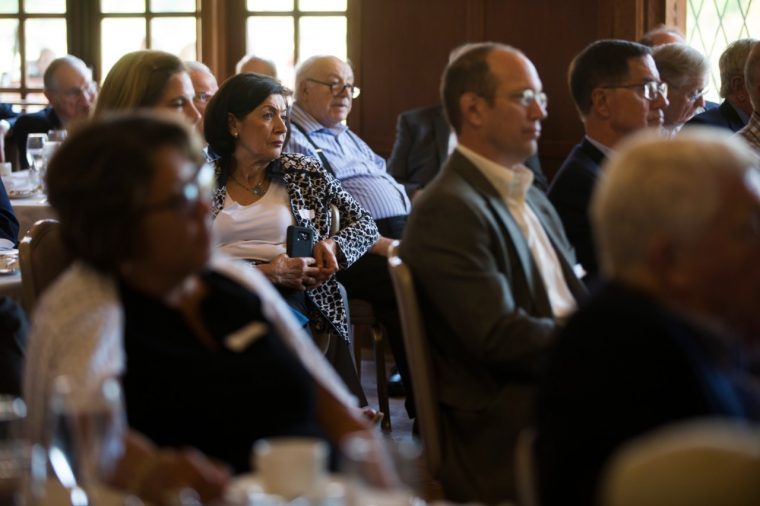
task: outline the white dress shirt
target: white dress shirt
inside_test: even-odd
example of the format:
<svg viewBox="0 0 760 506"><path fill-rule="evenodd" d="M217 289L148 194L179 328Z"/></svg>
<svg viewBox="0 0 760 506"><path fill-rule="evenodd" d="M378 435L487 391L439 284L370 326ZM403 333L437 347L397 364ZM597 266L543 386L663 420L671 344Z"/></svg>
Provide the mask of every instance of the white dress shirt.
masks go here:
<svg viewBox="0 0 760 506"><path fill-rule="evenodd" d="M565 318L575 311L577 304L566 282L558 256L536 214L526 202L526 196L533 180L533 173L521 164L508 168L498 164L459 144L456 149L476 166L496 189L503 199L524 236L532 256L542 277L555 318Z"/></svg>

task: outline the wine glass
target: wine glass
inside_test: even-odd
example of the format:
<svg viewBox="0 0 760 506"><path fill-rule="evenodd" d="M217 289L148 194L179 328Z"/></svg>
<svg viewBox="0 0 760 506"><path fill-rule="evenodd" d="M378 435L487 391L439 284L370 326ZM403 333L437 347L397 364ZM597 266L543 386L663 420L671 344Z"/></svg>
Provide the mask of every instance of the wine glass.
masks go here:
<svg viewBox="0 0 760 506"><path fill-rule="evenodd" d="M44 159L44 144L47 139L47 133L30 133L27 138L26 147L26 154L29 165L29 179L33 189L40 185L40 172Z"/></svg>
<svg viewBox="0 0 760 506"><path fill-rule="evenodd" d="M123 453L123 439L126 428L120 385L115 379L108 379L89 391L74 390L69 377L62 376L55 379L50 402L50 433L48 441L48 458L52 471L59 481L69 492L72 503L84 506L91 502L93 495L97 495L99 484L110 477Z"/></svg>
<svg viewBox="0 0 760 506"><path fill-rule="evenodd" d="M23 424L26 414L26 408L24 402L19 398L0 394L0 504L7 505L23 504L26 482L29 478L29 452L30 446L23 436Z"/></svg>

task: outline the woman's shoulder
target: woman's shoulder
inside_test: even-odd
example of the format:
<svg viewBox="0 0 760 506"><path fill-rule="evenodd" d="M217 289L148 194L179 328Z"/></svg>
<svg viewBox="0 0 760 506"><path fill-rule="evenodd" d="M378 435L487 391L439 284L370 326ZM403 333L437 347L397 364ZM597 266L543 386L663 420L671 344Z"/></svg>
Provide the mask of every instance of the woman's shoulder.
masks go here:
<svg viewBox="0 0 760 506"><path fill-rule="evenodd" d="M284 171L304 171L318 173L323 172L320 162L316 159L310 156L298 153L283 153L278 160Z"/></svg>

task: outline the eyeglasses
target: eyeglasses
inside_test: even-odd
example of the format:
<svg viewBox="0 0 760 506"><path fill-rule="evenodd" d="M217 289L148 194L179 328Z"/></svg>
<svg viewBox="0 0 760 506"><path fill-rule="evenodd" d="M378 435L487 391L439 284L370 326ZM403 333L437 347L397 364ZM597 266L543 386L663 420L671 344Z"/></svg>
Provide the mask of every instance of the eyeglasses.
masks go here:
<svg viewBox="0 0 760 506"><path fill-rule="evenodd" d="M95 82L91 82L86 85L82 87L75 87L64 90L53 90L59 92L60 94L69 99L78 99L79 97L86 96L92 97L96 93L97 89L97 85Z"/></svg>
<svg viewBox="0 0 760 506"><path fill-rule="evenodd" d="M705 87L705 88L698 90L695 91L685 97L690 101L695 102L705 95L709 90L709 88Z"/></svg>
<svg viewBox="0 0 760 506"><path fill-rule="evenodd" d="M199 92L194 95L193 101L198 104L204 104L208 103L213 96L213 94L208 92Z"/></svg>
<svg viewBox="0 0 760 506"><path fill-rule="evenodd" d="M631 89L638 89L642 91L642 97L649 101L655 101L660 95L667 100L668 90L667 83L655 81L648 81L642 83L628 84L601 86L601 88L606 89L624 88Z"/></svg>
<svg viewBox="0 0 760 506"><path fill-rule="evenodd" d="M319 81L311 78L307 78L307 80L315 83L323 85L329 87L331 92L333 96L338 96L342 94L344 90L348 90L351 97L355 99L359 96L361 91L359 87L351 83L343 84L339 82L331 83Z"/></svg>
<svg viewBox="0 0 760 506"><path fill-rule="evenodd" d="M537 92L531 89L526 89L522 91L511 95L510 97L524 107L529 108L533 102L537 102L541 109L546 110L548 103L548 96L543 92Z"/></svg>
<svg viewBox="0 0 760 506"><path fill-rule="evenodd" d="M184 212L188 212L192 209L203 199L207 199L211 194L214 183L214 170L212 166L207 164L202 164L196 171L192 178L183 185L179 193L163 201L143 207L139 213L146 214L168 210L175 210Z"/></svg>

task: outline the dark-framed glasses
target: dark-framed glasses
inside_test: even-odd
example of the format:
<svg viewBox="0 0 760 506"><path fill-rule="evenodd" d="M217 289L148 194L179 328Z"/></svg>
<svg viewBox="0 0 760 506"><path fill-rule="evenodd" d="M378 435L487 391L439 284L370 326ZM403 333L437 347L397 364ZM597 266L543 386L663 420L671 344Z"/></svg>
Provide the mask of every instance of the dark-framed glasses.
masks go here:
<svg viewBox="0 0 760 506"><path fill-rule="evenodd" d="M325 82L310 78L307 78L308 81L325 86L329 87L331 92L333 96L338 96L342 94L344 90L348 90L349 94L352 98L357 98L361 92L360 88L352 83L348 83L334 82L333 83Z"/></svg>
<svg viewBox="0 0 760 506"><path fill-rule="evenodd" d="M510 95L510 97L524 107L529 107L535 101L542 109L546 110L548 103L548 96L543 92L537 92L529 88L520 92Z"/></svg>
<svg viewBox="0 0 760 506"><path fill-rule="evenodd" d="M145 206L140 209L140 214L148 214L168 210L188 212L196 206L199 201L210 199L214 184L214 170L212 166L208 164L203 164L195 170L195 174L183 185L178 193L168 198L163 201Z"/></svg>
<svg viewBox="0 0 760 506"><path fill-rule="evenodd" d="M642 83L626 84L600 86L604 89L611 89L622 88L638 90L641 92L642 97L649 101L655 101L660 95L667 100L668 92L668 87L666 83L657 81L647 81Z"/></svg>

